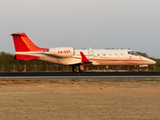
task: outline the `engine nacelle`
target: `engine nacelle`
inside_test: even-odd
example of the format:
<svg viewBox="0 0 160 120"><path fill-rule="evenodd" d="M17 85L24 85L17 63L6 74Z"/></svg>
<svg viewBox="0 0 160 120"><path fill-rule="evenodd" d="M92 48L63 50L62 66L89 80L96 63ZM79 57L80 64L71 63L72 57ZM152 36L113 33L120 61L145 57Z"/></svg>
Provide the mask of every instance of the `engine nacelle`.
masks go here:
<svg viewBox="0 0 160 120"><path fill-rule="evenodd" d="M48 54L59 57L70 57L74 55L75 53L75 49L71 47L67 48L69 47L65 47L61 48L52 48L50 49L46 52L44 53Z"/></svg>

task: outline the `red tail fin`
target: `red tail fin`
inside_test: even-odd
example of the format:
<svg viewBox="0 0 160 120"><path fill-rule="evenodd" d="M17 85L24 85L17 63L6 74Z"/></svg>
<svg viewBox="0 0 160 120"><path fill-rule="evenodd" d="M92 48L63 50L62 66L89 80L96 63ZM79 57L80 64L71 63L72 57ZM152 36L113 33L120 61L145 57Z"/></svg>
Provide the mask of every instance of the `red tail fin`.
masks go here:
<svg viewBox="0 0 160 120"><path fill-rule="evenodd" d="M36 51L40 51L49 50L45 48L40 48L34 44L30 38L24 33L14 33L10 35L13 36L13 39L15 47L16 52L27 52Z"/></svg>

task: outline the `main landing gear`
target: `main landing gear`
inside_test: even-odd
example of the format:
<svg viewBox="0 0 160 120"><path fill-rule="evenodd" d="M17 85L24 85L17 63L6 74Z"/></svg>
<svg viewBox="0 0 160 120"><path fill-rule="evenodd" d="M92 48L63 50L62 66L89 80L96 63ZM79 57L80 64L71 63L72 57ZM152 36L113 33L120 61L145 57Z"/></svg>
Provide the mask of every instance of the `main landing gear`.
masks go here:
<svg viewBox="0 0 160 120"><path fill-rule="evenodd" d="M79 72L82 72L84 71L84 67L85 66L82 65L78 66L79 68ZM74 72L78 72L77 69L77 66L73 66L72 67L72 71Z"/></svg>

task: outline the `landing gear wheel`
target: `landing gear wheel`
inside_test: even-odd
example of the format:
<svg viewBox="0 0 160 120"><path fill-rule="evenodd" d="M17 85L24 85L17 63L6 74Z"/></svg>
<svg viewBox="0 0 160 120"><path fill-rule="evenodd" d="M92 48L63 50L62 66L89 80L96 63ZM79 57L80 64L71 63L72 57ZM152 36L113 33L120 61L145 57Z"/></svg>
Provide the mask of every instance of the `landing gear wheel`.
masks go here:
<svg viewBox="0 0 160 120"><path fill-rule="evenodd" d="M80 69L80 66L79 68L79 72L83 72L85 70Z"/></svg>
<svg viewBox="0 0 160 120"><path fill-rule="evenodd" d="M84 67L85 66L81 65L79 67L79 72L83 72L84 71Z"/></svg>
<svg viewBox="0 0 160 120"><path fill-rule="evenodd" d="M140 72L142 72L142 68L139 67L138 70Z"/></svg>
<svg viewBox="0 0 160 120"><path fill-rule="evenodd" d="M72 72L77 72L77 67L75 66L72 67Z"/></svg>

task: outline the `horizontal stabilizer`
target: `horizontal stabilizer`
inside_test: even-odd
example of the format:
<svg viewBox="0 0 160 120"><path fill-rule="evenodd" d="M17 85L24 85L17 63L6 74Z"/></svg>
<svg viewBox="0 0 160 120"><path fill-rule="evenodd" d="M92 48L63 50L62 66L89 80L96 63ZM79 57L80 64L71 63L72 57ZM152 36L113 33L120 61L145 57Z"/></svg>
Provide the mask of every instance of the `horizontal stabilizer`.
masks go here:
<svg viewBox="0 0 160 120"><path fill-rule="evenodd" d="M13 36L26 36L20 33L14 33L10 35Z"/></svg>
<svg viewBox="0 0 160 120"><path fill-rule="evenodd" d="M83 53L84 52L80 52L82 58L82 62L85 63L91 63L86 57Z"/></svg>
<svg viewBox="0 0 160 120"><path fill-rule="evenodd" d="M16 59L19 60L23 60L27 61L35 59L39 58L41 58L37 56L27 55L16 54Z"/></svg>

